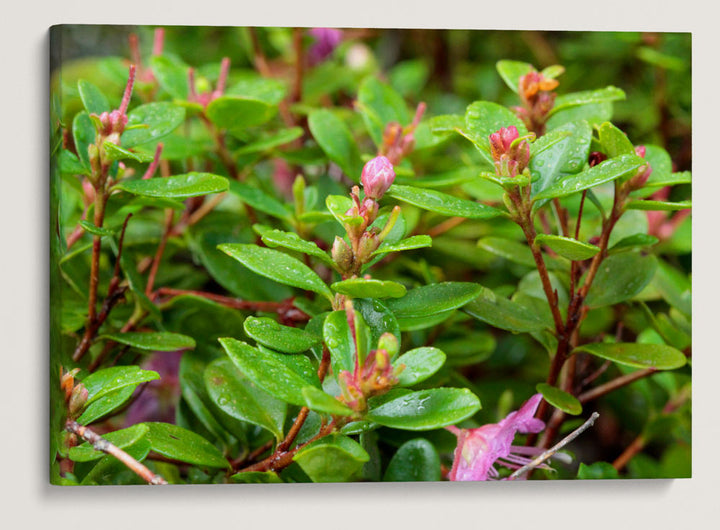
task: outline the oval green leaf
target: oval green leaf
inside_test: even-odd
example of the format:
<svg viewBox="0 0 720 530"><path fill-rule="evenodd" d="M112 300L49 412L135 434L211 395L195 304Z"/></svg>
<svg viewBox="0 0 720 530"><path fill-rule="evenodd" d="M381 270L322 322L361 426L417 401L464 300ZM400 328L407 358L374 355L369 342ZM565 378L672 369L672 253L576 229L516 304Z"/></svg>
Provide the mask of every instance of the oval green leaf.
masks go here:
<svg viewBox="0 0 720 530"><path fill-rule="evenodd" d="M102 438L111 443L116 447L122 449L131 446L143 438L150 428L143 424L138 424L127 428L103 434ZM69 451L69 458L76 462L87 462L99 459L103 457L106 453L94 449L90 443L85 442L78 446L71 447Z"/></svg>
<svg viewBox="0 0 720 530"><path fill-rule="evenodd" d="M284 204L254 186L244 183L236 181L231 181L228 190L254 209L280 219L288 220L291 216L289 211Z"/></svg>
<svg viewBox="0 0 720 530"><path fill-rule="evenodd" d="M449 195L435 190L393 184L388 191L386 195L429 211L452 217L462 217L476 219L487 219L505 215L503 211L483 204Z"/></svg>
<svg viewBox="0 0 720 530"><path fill-rule="evenodd" d="M274 117L278 110L277 106L255 98L229 95L218 97L207 106L206 113L211 122L219 128L234 131L238 131L265 123Z"/></svg>
<svg viewBox="0 0 720 530"><path fill-rule="evenodd" d="M631 299L642 291L652 279L657 268L657 257L650 255L644 256L636 252L625 252L608 256L601 264L587 296L586 303L589 307L595 308L603 306L612 305Z"/></svg>
<svg viewBox="0 0 720 530"><path fill-rule="evenodd" d="M346 311L334 311L328 315L324 322L323 329L323 335L325 343L330 352L333 372L337 375L342 371L353 372L355 361L355 340L349 325L348 326Z"/></svg>
<svg viewBox="0 0 720 530"><path fill-rule="evenodd" d="M195 465L216 468L229 468L230 464L215 446L198 434L176 425L158 422L143 423L149 427L146 437L150 444L153 451L168 458Z"/></svg>
<svg viewBox="0 0 720 530"><path fill-rule="evenodd" d="M351 480L357 477L363 466L370 458L366 451L357 442L346 436L339 434L334 434L322 438L302 448L292 459L298 464L313 482L343 482Z"/></svg>
<svg viewBox="0 0 720 530"><path fill-rule="evenodd" d="M381 425L399 429L416 431L436 429L461 422L476 413L481 407L480 401L469 389L445 388L436 388L414 392L388 394L375 401L376 405L370 404L370 409L365 418Z"/></svg>
<svg viewBox="0 0 720 530"><path fill-rule="evenodd" d="M531 64L519 61L511 60L501 60L496 63L496 68L500 76L506 84L513 92L518 93L519 85L519 78L534 70L534 68Z"/></svg>
<svg viewBox="0 0 720 530"><path fill-rule="evenodd" d="M332 302L333 294L327 286L314 271L298 260L280 251L248 244L220 244L218 248L251 270L262 276L283 284L315 292L324 296Z"/></svg>
<svg viewBox="0 0 720 530"><path fill-rule="evenodd" d="M264 317L258 318L249 315L242 324L247 335L267 347L277 351L289 353L299 353L304 352L321 342L321 338L304 330L282 325L270 318Z"/></svg>
<svg viewBox="0 0 720 530"><path fill-rule="evenodd" d="M383 477L383 481L398 481L402 482L419 481L441 481L441 463L439 455L432 443L425 439L419 438L405 442L398 450L392 458Z"/></svg>
<svg viewBox="0 0 720 530"><path fill-rule="evenodd" d="M654 368L660 370L670 370L682 367L686 364L687 358L682 352L673 347L661 344L621 343L590 343L573 349L573 353L583 352L624 365L639 368Z"/></svg>
<svg viewBox="0 0 720 530"><path fill-rule="evenodd" d="M543 397L549 404L562 411L572 415L578 415L582 413L582 406L579 400L572 395L558 388L545 383L539 383L536 387L537 391L541 393Z"/></svg>
<svg viewBox="0 0 720 530"><path fill-rule="evenodd" d="M174 199L182 199L226 191L229 185L228 180L222 176L206 173L191 172L186 174L177 175L165 178L161 177L133 180L124 180L115 185L113 189L120 189L130 193L143 196Z"/></svg>
<svg viewBox="0 0 720 530"><path fill-rule="evenodd" d="M599 252L600 248L592 244L581 242L575 239L569 237L541 234L536 237L535 242L539 244L546 245L558 254L573 261L581 261L591 258Z"/></svg>
<svg viewBox="0 0 720 530"><path fill-rule="evenodd" d="M427 379L438 371L444 365L446 358L445 353L434 347L422 347L407 351L401 355L392 363L396 369L403 365L404 367L398 376L399 385L405 387L414 385Z"/></svg>
<svg viewBox="0 0 720 530"><path fill-rule="evenodd" d="M123 387L132 386L133 388L139 384L161 378L159 374L154 371L140 369L138 366L116 366L103 369L87 376L82 382L88 392L88 397L87 402L88 405L100 398Z"/></svg>
<svg viewBox="0 0 720 530"><path fill-rule="evenodd" d="M427 235L415 235L397 242L397 243L382 243L379 248L372 253L371 256L392 252L398 252L402 251L428 247L432 247L432 238Z"/></svg>
<svg viewBox="0 0 720 530"><path fill-rule="evenodd" d="M495 293L491 290L483 287L479 296L463 307L463 311L474 317L495 327L517 333L539 331L546 327L544 320L536 314L523 306Z"/></svg>
<svg viewBox="0 0 720 530"><path fill-rule="evenodd" d="M196 345L195 340L191 337L177 333L167 332L126 332L124 333L117 333L105 334L100 337L119 343L127 345L140 350L169 352L186 349L193 349Z"/></svg>
<svg viewBox="0 0 720 530"><path fill-rule="evenodd" d="M330 286L335 292L349 296L352 298L398 298L404 296L408 290L401 284L396 282L362 278L352 278L347 280L334 283Z"/></svg>
<svg viewBox="0 0 720 530"><path fill-rule="evenodd" d="M125 149L157 140L169 134L184 122L185 116L185 108L166 102L156 102L139 106L128 113L128 122L127 127L121 138L121 144ZM139 125L145 125L148 127L128 128Z"/></svg>
<svg viewBox="0 0 720 530"><path fill-rule="evenodd" d="M443 282L440 283L422 286L412 289L402 298L387 301L387 307L394 313L397 318L418 317L432 316L438 313L446 312L463 306L481 294L483 287L475 283L463 282Z"/></svg>
<svg viewBox="0 0 720 530"><path fill-rule="evenodd" d="M315 139L330 160L338 165L351 180L358 182L362 171L363 165L359 150L347 125L331 111L326 109L318 109L311 112L308 117L308 125Z"/></svg>
<svg viewBox="0 0 720 530"><path fill-rule="evenodd" d="M334 262L331 257L313 242L304 240L296 233L282 231L277 229L273 229L262 234L262 240L267 246L273 248L278 246L317 257L326 264L334 267Z"/></svg>
<svg viewBox="0 0 720 530"><path fill-rule="evenodd" d="M84 426L92 423L107 416L127 403L135 391L136 385L128 385L105 394L86 405L85 409L77 421Z"/></svg>
<svg viewBox="0 0 720 530"><path fill-rule="evenodd" d="M111 108L107 98L100 90L98 87L88 81L82 79L78 81L77 87L79 94L84 106L88 113L99 115L104 112L109 112Z"/></svg>
<svg viewBox="0 0 720 530"><path fill-rule="evenodd" d="M561 95L556 98L554 107L550 112L550 116L563 109L571 107L593 103L600 103L621 100L625 99L625 93L619 88L613 86L609 86L604 88L595 90L583 91Z"/></svg>

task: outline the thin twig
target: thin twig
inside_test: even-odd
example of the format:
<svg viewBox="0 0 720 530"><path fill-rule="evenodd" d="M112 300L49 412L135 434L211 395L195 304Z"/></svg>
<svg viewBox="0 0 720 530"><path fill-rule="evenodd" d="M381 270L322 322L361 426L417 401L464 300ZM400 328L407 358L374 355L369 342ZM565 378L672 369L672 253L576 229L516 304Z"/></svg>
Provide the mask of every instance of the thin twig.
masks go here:
<svg viewBox="0 0 720 530"><path fill-rule="evenodd" d="M599 416L598 412L594 412L586 422L563 439L551 448L545 451L526 465L518 469L509 476L507 480L514 480L524 473L538 467L545 461L552 457L557 452L576 438L583 432L593 425L595 421Z"/></svg>
<svg viewBox="0 0 720 530"><path fill-rule="evenodd" d="M144 480L152 485L165 485L169 483L161 476L153 472L126 452L112 444L90 429L72 420L68 420L65 427L68 432L75 434L79 436L92 445L94 449L105 453L115 457Z"/></svg>
<svg viewBox="0 0 720 530"><path fill-rule="evenodd" d="M628 385L635 381L651 375L658 371L654 368L647 368L630 373L614 379L606 383L584 393L578 396L578 400L583 404L593 400L615 390Z"/></svg>

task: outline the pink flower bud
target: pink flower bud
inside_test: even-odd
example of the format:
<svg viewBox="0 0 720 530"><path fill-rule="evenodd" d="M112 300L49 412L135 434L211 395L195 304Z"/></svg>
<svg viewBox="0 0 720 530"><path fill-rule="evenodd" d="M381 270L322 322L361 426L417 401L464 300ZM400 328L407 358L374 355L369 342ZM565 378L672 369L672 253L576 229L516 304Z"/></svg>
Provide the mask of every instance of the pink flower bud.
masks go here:
<svg viewBox="0 0 720 530"><path fill-rule="evenodd" d="M499 161L501 156L509 151L513 141L519 137L519 132L515 126L511 126L506 128L502 128L489 136L491 151L493 158L497 161Z"/></svg>
<svg viewBox="0 0 720 530"><path fill-rule="evenodd" d="M392 184L395 178L395 173L391 162L384 156L379 156L366 163L362 171L361 180L366 196L379 201Z"/></svg>

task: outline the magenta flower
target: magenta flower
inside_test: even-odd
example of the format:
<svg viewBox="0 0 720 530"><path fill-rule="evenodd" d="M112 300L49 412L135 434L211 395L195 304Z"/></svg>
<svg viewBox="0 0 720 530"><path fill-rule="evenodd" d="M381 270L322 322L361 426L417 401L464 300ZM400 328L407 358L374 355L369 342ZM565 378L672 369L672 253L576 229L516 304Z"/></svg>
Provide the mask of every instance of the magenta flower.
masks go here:
<svg viewBox="0 0 720 530"><path fill-rule="evenodd" d="M315 41L308 51L309 61L313 66L323 61L330 56L335 49L340 43L342 39L342 30L331 28L313 28L309 30L309 34L313 37Z"/></svg>
<svg viewBox="0 0 720 530"><path fill-rule="evenodd" d="M363 185L366 196L379 201L392 184L395 178L395 174L392 163L384 156L378 156L367 162L364 167L361 176L361 181Z"/></svg>
<svg viewBox="0 0 720 530"><path fill-rule="evenodd" d="M521 455L535 455L542 451L533 447L512 446L512 443L516 433L537 433L544 429L545 423L533 416L542 398L542 394L535 394L518 409L496 424L490 424L474 429L460 429L454 426L445 428L457 436L458 444L454 454L454 462L448 477L450 481L482 481L497 478L499 474L493 465L497 464L516 469L530 462L531 458Z"/></svg>

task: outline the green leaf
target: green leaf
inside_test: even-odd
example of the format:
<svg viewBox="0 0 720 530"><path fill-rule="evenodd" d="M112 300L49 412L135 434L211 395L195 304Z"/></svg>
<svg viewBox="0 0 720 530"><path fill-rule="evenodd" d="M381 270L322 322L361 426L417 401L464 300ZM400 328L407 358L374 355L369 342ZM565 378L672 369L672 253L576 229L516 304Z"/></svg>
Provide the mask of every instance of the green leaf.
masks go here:
<svg viewBox="0 0 720 530"><path fill-rule="evenodd" d="M624 92L618 88L613 86L609 86L601 89L577 92L568 94L560 95L556 98L554 107L550 112L550 116L556 113L560 110L575 106L583 105L593 103L598 103L622 100L626 97Z"/></svg>
<svg viewBox="0 0 720 530"><path fill-rule="evenodd" d="M226 129L235 132L247 128L264 124L274 117L278 110L277 106L261 100L249 97L226 95L215 99L206 107L206 114L212 123L220 129Z"/></svg>
<svg viewBox="0 0 720 530"><path fill-rule="evenodd" d="M432 443L422 438L418 438L407 441L400 447L391 460L383 478L385 482L392 481L405 482L416 481L441 481L441 463L439 455Z"/></svg>
<svg viewBox="0 0 720 530"><path fill-rule="evenodd" d="M404 126L410 123L410 116L404 99L391 87L381 82L374 76L370 76L361 83L358 89L358 98L359 108L368 131L375 144L380 146L382 142L383 131L388 123L395 122Z"/></svg>
<svg viewBox="0 0 720 530"><path fill-rule="evenodd" d="M533 155L528 166L533 177L531 196L535 197L550 188L574 174L582 170L588 159L592 135L592 128L585 120L567 123L562 125L538 139L532 146Z"/></svg>
<svg viewBox="0 0 720 530"><path fill-rule="evenodd" d="M88 146L95 143L96 139L96 130L87 112L80 112L74 117L72 125L72 130L74 143L81 163L88 169L91 168L89 159Z"/></svg>
<svg viewBox="0 0 720 530"><path fill-rule="evenodd" d="M387 305L397 318L420 317L433 315L462 307L482 293L483 287L475 283L463 282L444 282L440 283L417 287L411 290L402 298L387 301Z"/></svg>
<svg viewBox="0 0 720 530"><path fill-rule="evenodd" d="M250 316L245 319L243 324L246 334L253 339L267 347L277 351L291 353L299 353L307 351L313 346L321 343L321 338L304 330L282 325L273 319L264 317L260 318Z"/></svg>
<svg viewBox="0 0 720 530"><path fill-rule="evenodd" d="M116 230L108 229L104 227L97 227L92 223L85 220L80 220L78 224L87 232L93 235L97 235L103 237L112 236L116 234Z"/></svg>
<svg viewBox="0 0 720 530"><path fill-rule="evenodd" d="M332 302L333 296L331 291L315 272L300 261L280 251L248 244L222 244L217 247L244 265L251 270L262 276L283 284L315 292L324 296Z"/></svg>
<svg viewBox="0 0 720 530"><path fill-rule="evenodd" d="M535 196L535 200L557 198L569 195L618 179L631 176L636 173L639 168L645 165L645 160L631 153L607 160L575 175L570 176L539 193Z"/></svg>
<svg viewBox="0 0 720 530"><path fill-rule="evenodd" d="M162 102L156 102L139 106L128 113L128 122L127 127L121 138L121 145L126 149L157 140L169 134L184 122L185 116L185 109L172 103ZM128 129L130 127L143 124L148 127Z"/></svg>
<svg viewBox="0 0 720 530"><path fill-rule="evenodd" d="M652 200L632 200L627 203L625 207L628 209L651 211L677 211L692 208L692 201L688 200L677 202L668 202Z"/></svg>
<svg viewBox="0 0 720 530"><path fill-rule="evenodd" d="M489 289L483 287L479 296L463 307L463 311L474 317L495 327L516 333L540 331L546 327L544 320L539 315L519 304L496 294Z"/></svg>
<svg viewBox="0 0 720 530"><path fill-rule="evenodd" d="M271 105L277 106L283 99L287 92L285 84L275 79L262 78L259 74L253 74L242 79L228 88L225 95L238 96L259 100Z"/></svg>
<svg viewBox="0 0 720 530"><path fill-rule="evenodd" d="M306 406L306 401L302 392L303 388L310 385L306 379L282 359L283 355L267 350L260 350L240 341L230 338L221 338L219 341L229 357L238 369L249 379L270 394L286 402L300 406Z"/></svg>
<svg viewBox="0 0 720 530"><path fill-rule="evenodd" d="M198 434L178 426L166 423L156 422L145 422L150 429L146 436L149 441L154 452L171 459L199 466L215 468L229 468L230 464L216 447Z"/></svg>
<svg viewBox="0 0 720 530"><path fill-rule="evenodd" d="M88 113L99 115L105 112L109 112L111 108L106 96L102 93L98 87L88 81L80 79L78 82L77 86L79 94L84 106Z"/></svg>
<svg viewBox="0 0 720 530"><path fill-rule="evenodd" d="M660 370L671 370L684 366L687 361L686 356L680 351L670 346L661 344L625 343L590 343L575 348L572 353L583 352L624 365L639 368L654 368Z"/></svg>
<svg viewBox="0 0 720 530"><path fill-rule="evenodd" d="M169 57L165 56L152 56L150 59L150 64L152 71L160 86L174 98L181 100L187 100L189 87L188 74L188 67L180 62Z"/></svg>
<svg viewBox="0 0 720 530"><path fill-rule="evenodd" d="M348 215L345 214L352 206L352 201L348 196L328 195L325 200L326 207L339 223L351 225L358 225L362 223L362 218Z"/></svg>
<svg viewBox="0 0 720 530"><path fill-rule="evenodd" d="M87 376L82 382L88 392L88 396L87 403L88 405L105 395L124 387L130 386L134 387L141 383L159 379L160 377L158 373L150 370L143 370L136 366L114 366L116 367L105 368Z"/></svg>
<svg viewBox="0 0 720 530"><path fill-rule="evenodd" d="M317 257L326 264L334 267L334 262L330 256L313 242L302 239L298 234L275 229L262 233L262 241L269 247L274 248L278 246Z"/></svg>
<svg viewBox="0 0 720 530"><path fill-rule="evenodd" d="M479 399L469 389L445 388L436 388L422 391L404 393L392 392L378 398L372 398L369 403L370 407L366 419L387 427L415 431L436 429L461 422L476 413L481 407Z"/></svg>
<svg viewBox="0 0 720 530"><path fill-rule="evenodd" d="M387 195L394 198L432 212L454 217L463 217L477 219L487 219L506 214L503 211L483 204L449 195L435 190L393 184L388 190Z"/></svg>
<svg viewBox="0 0 720 530"><path fill-rule="evenodd" d="M496 103L484 101L476 101L468 106L466 110L465 119L466 130L469 138L478 147L485 157L487 161L491 162L489 136L502 128L506 128L510 126L516 126L520 136L528 135L528 131L524 124L511 110L506 107Z"/></svg>
<svg viewBox="0 0 720 530"><path fill-rule="evenodd" d="M613 115L613 103L608 101L597 103L591 103L575 106L565 108L554 114L547 120L546 125L547 130L551 131L565 124L583 120L587 122L592 126L599 125L611 119Z"/></svg>
<svg viewBox="0 0 720 530"><path fill-rule="evenodd" d="M415 235L395 243L389 243L385 242L381 244L379 248L372 253L371 256L392 252L397 252L419 248L432 247L432 238L427 235Z"/></svg>
<svg viewBox="0 0 720 530"><path fill-rule="evenodd" d="M152 154L139 152L132 152L117 145L111 142L107 141L103 143L103 150L104 148L106 158L111 161L129 159L131 159L141 163L152 161L154 157Z"/></svg>
<svg viewBox="0 0 720 530"><path fill-rule="evenodd" d="M501 237L489 236L479 240L477 244L478 247L504 259L529 267L535 267L536 265L530 248L524 243Z"/></svg>
<svg viewBox="0 0 720 530"><path fill-rule="evenodd" d="M398 298L404 296L408 290L401 284L396 282L362 278L352 278L350 279L334 283L330 286L335 292L346 295L352 298Z"/></svg>
<svg viewBox="0 0 720 530"><path fill-rule="evenodd" d="M496 69L503 80L513 92L518 93L520 76L521 77L535 70L531 64L523 62L511 60L501 60L496 63Z"/></svg>
<svg viewBox="0 0 720 530"><path fill-rule="evenodd" d="M229 359L220 358L209 364L204 373L205 384L208 394L212 400L223 412L236 419L248 422L266 429L274 435L276 439L281 440L283 436L283 428L287 407L283 401L275 398L259 388L241 373L237 369Z"/></svg>
<svg viewBox="0 0 720 530"><path fill-rule="evenodd" d="M286 220L290 219L291 215L287 207L276 199L265 193L256 187L237 181L231 181L229 185L230 192L239 197L245 203L255 209L277 218Z"/></svg>
<svg viewBox="0 0 720 530"><path fill-rule="evenodd" d="M355 479L365 463L369 461L369 455L358 443L346 436L339 434L333 434L322 438L302 448L293 458L313 482L345 482Z"/></svg>
<svg viewBox="0 0 720 530"><path fill-rule="evenodd" d="M370 345L376 345L381 335L385 333L392 333L400 342L401 336L400 327L395 316L384 303L376 299L357 299L353 300L354 310L361 316L363 321L370 331Z"/></svg>
<svg viewBox="0 0 720 530"><path fill-rule="evenodd" d="M228 180L221 176L208 173L190 172L190 173L166 177L158 177L147 179L123 180L115 185L113 189L120 189L136 195L151 197L175 199L182 199L227 191L229 184Z"/></svg>
<svg viewBox="0 0 720 530"><path fill-rule="evenodd" d="M314 138L331 161L337 164L348 177L355 182L359 181L363 166L359 151L351 132L344 122L329 110L325 109L312 110L308 117L308 124Z"/></svg>
<svg viewBox="0 0 720 530"><path fill-rule="evenodd" d="M657 237L642 233L638 233L624 238L617 242L609 250L610 254L623 251L656 245L660 241Z"/></svg>
<svg viewBox="0 0 720 530"><path fill-rule="evenodd" d="M577 475L577 479L615 479L619 478L618 472L609 462L596 462L588 466L584 463L580 463Z"/></svg>
<svg viewBox="0 0 720 530"><path fill-rule="evenodd" d="M91 403L87 404L83 412L77 421L81 424L87 425L107 416L127 403L135 391L135 385L129 385L107 393L95 400Z"/></svg>
<svg viewBox="0 0 720 530"><path fill-rule="evenodd" d="M414 385L427 379L439 370L445 362L446 356L444 352L434 347L421 347L410 350L401 355L393 362L393 366L397 369L400 365L404 365L404 368L398 377L399 385L405 387Z"/></svg>
<svg viewBox="0 0 720 530"><path fill-rule="evenodd" d="M605 122L600 127L598 131L599 139L604 154L609 158L613 158L625 154L635 154L635 148L628 138L626 134L611 123Z"/></svg>
<svg viewBox="0 0 720 530"><path fill-rule="evenodd" d="M600 248L592 244L581 242L575 239L568 237L553 235L539 234L534 241L538 244L546 245L558 254L568 259L575 261L581 261L591 258L599 252Z"/></svg>
<svg viewBox="0 0 720 530"><path fill-rule="evenodd" d="M117 448L124 449L134 444L144 438L149 429L145 424L138 424L127 428L107 433L102 435L103 439L111 443ZM86 462L101 459L106 453L94 449L90 443L85 442L78 446L71 447L69 451L69 458L76 462Z"/></svg>
<svg viewBox="0 0 720 530"><path fill-rule="evenodd" d="M354 412L334 397L315 387L311 386L307 386L302 389L302 393L305 399L307 407L319 413L324 413L339 416L352 416Z"/></svg>
<svg viewBox="0 0 720 530"><path fill-rule="evenodd" d="M274 148L291 142L303 136L304 130L300 127L293 127L284 129L275 134L264 136L236 150L235 155L240 156L260 152L267 152Z"/></svg>
<svg viewBox="0 0 720 530"><path fill-rule="evenodd" d="M549 404L562 411L572 415L578 415L582 413L582 405L574 396L558 388L545 383L539 383L536 387L537 391L541 393L543 397Z"/></svg>
<svg viewBox="0 0 720 530"><path fill-rule="evenodd" d="M191 337L177 333L167 332L126 332L122 333L101 334L102 338L130 346L140 350L169 352L186 349L194 349L196 345L195 340Z"/></svg>
<svg viewBox="0 0 720 530"><path fill-rule="evenodd" d="M652 279L657 267L657 258L651 255L645 256L635 252L626 252L608 256L601 264L590 289L585 303L592 308L615 304L632 299L635 295L639 294Z"/></svg>
<svg viewBox="0 0 720 530"><path fill-rule="evenodd" d="M323 334L325 343L330 352L333 373L337 375L344 370L352 373L354 368L356 351L355 340L350 327L348 324L346 311L334 311L327 316L323 326Z"/></svg>
<svg viewBox="0 0 720 530"><path fill-rule="evenodd" d="M274 471L258 472L260 471L240 472L233 474L230 478L236 483L259 484L267 484L284 483Z"/></svg>
<svg viewBox="0 0 720 530"><path fill-rule="evenodd" d="M466 332L465 330L460 336L450 338L443 338L433 343L446 354L447 358L446 365L451 367L458 366L462 366L475 365L485 361L492 355L496 348L497 342L490 330Z"/></svg>

